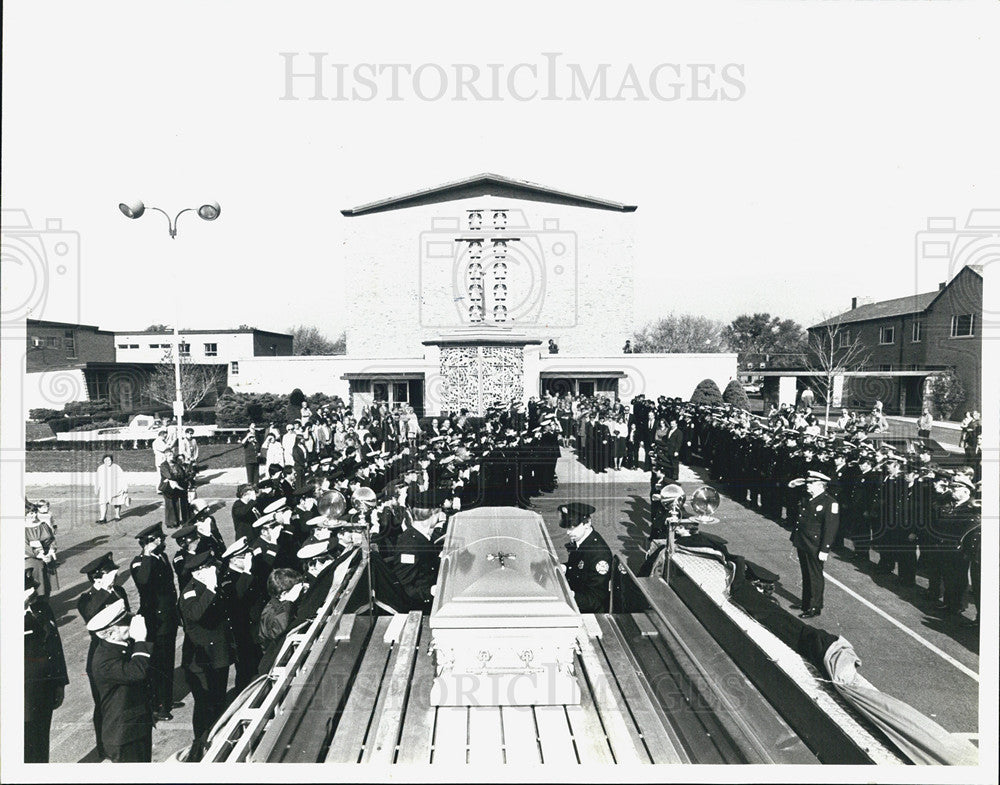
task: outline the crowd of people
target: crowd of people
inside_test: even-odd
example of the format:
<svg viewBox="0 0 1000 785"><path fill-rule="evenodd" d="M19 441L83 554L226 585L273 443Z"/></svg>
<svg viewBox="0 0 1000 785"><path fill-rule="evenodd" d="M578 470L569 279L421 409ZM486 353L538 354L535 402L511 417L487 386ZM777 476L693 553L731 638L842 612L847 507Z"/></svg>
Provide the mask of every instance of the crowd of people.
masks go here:
<svg viewBox="0 0 1000 785"><path fill-rule="evenodd" d="M344 406L290 406L285 422L249 426L242 440L247 476L231 506L235 540L227 545L214 519L217 509L198 499L197 445L192 438L164 439L157 446L165 518L135 534L137 553L127 569L140 599L133 613L110 552L83 567L89 586L76 605L91 637L85 668L94 701L97 753L114 761L150 761L152 724L172 718L176 640L183 633L180 664L194 703L192 759L197 759L211 729L233 697L274 664L288 632L313 620L329 593L366 554L372 564L373 592L380 605L398 612L431 609L443 535L452 512L477 506L530 506L534 495L555 490L560 445L575 446L579 459L596 472L628 467L651 469L651 539L663 537L667 488L677 482L680 463L703 463L733 498L804 532L811 504L828 492L844 525L816 550L823 553L848 538L858 559L876 551L878 572L898 571L898 581L912 586L919 559L930 580L929 594L949 613L961 612L970 576L978 609L978 509L970 473L936 469L922 453L904 455L868 444L845 431L831 437L819 434L808 413L779 409L762 418L727 405L709 406L639 395L626 406L606 396L546 398L493 406L483 418L460 413L420 423L412 409L376 404L356 416ZM33 724L30 744L26 719L26 760L48 760L48 724L69 676L45 597L56 565L54 527L43 504L26 504L25 615L26 655L34 658L25 679ZM595 508L574 502L559 509L572 544L565 573L582 612L607 607L611 550L589 523ZM104 518L128 490L105 457L97 485ZM815 597L803 598L804 611L814 611ZM169 538L177 544L172 558L165 553ZM227 690L231 667L235 672L234 689Z"/></svg>

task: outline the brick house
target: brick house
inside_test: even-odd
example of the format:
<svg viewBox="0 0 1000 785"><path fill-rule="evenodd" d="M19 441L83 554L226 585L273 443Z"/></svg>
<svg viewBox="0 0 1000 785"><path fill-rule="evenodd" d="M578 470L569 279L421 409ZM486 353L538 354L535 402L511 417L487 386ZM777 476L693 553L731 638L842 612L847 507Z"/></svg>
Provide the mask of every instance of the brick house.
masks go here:
<svg viewBox="0 0 1000 785"><path fill-rule="evenodd" d="M844 404L854 407L867 407L876 399L881 399L888 413L919 414L923 401L926 379L936 371L953 368L966 391L966 399L955 408L953 416L960 418L968 410L982 410L982 342L983 284L982 267L967 264L951 280L934 291L862 305L853 300L851 309L808 328L813 336L834 331L837 344L845 352L856 342L862 345L866 361L863 368L853 369L887 374L853 379Z"/></svg>

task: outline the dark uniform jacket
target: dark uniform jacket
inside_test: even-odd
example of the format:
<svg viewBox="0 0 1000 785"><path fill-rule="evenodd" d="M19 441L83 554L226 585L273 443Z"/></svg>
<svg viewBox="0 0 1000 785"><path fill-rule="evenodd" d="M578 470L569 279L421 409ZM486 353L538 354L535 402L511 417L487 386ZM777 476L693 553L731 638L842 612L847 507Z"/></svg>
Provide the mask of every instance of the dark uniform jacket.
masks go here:
<svg viewBox="0 0 1000 785"><path fill-rule="evenodd" d="M202 672L227 667L234 662L234 637L223 598L198 581L191 579L185 586L179 601L179 609L185 632L182 653L182 666L194 672Z"/></svg>
<svg viewBox="0 0 1000 785"><path fill-rule="evenodd" d="M338 566L356 557L360 552L360 548L353 548L342 553L330 564L315 577L311 580L308 588L302 596L298 604L292 626L296 626L302 623L313 619L329 595Z"/></svg>
<svg viewBox="0 0 1000 785"><path fill-rule="evenodd" d="M821 552L829 552L839 527L839 505L836 499L826 491L817 496L803 500L798 522L790 537L795 548L806 551L815 556Z"/></svg>
<svg viewBox="0 0 1000 785"><path fill-rule="evenodd" d="M609 588L612 553L606 542L597 531L591 531L584 540L577 544L569 543L569 556L566 566L566 578L574 594L578 608L583 613L607 612L609 601Z"/></svg>
<svg viewBox="0 0 1000 785"><path fill-rule="evenodd" d="M141 641L132 642L129 646L120 646L99 638L92 665L94 680L100 699L102 715L101 741L104 747L109 750L148 737L152 724L148 676L152 646L149 642Z"/></svg>
<svg viewBox="0 0 1000 785"><path fill-rule="evenodd" d="M247 540L252 540L254 535L253 523L259 516L254 502L248 503L243 502L241 499L237 499L232 506L232 516L235 532L235 540L245 536L249 539Z"/></svg>
<svg viewBox="0 0 1000 785"><path fill-rule="evenodd" d="M130 566L130 571L139 594L139 612L144 618L150 638L175 631L178 623L177 610L177 595L173 574L164 554L156 555L140 555L134 558Z"/></svg>
<svg viewBox="0 0 1000 785"><path fill-rule="evenodd" d="M110 591L98 590L92 587L81 594L77 601L77 608L84 621L88 621L101 609L116 599L123 599L125 606L126 612L130 612L130 604L126 592L122 587L115 585ZM91 662L99 640L95 633L89 633L90 639L85 670L88 675L92 673Z"/></svg>
<svg viewBox="0 0 1000 785"><path fill-rule="evenodd" d="M49 605L44 599L36 597L28 610L24 612L25 683L24 702L25 722L36 720L36 713L45 713L54 708L56 693L69 682L60 638L53 614Z"/></svg>
<svg viewBox="0 0 1000 785"><path fill-rule="evenodd" d="M399 534L391 563L391 567L405 592L417 606L430 603L432 599L431 589L436 583L440 560L440 547L428 539L421 533L411 527Z"/></svg>

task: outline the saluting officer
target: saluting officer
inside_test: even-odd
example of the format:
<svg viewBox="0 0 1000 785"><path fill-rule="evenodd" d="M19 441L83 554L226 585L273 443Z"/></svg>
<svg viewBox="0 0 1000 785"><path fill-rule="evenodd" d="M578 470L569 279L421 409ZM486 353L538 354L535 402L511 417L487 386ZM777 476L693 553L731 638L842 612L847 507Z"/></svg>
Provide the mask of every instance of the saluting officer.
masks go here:
<svg viewBox="0 0 1000 785"><path fill-rule="evenodd" d="M116 600L95 615L88 623L88 629L99 639L93 660L93 671L102 707L102 743L112 762L150 762L152 754L152 715L150 710L149 673L152 646L146 639L147 632L144 619L140 614L130 618L123 601Z"/></svg>
<svg viewBox="0 0 1000 785"><path fill-rule="evenodd" d="M172 559L172 566L177 578L177 587L183 587L189 578L189 562L196 554L210 550L210 543L204 543L197 529L192 523L180 528L171 535L177 543L178 549Z"/></svg>
<svg viewBox="0 0 1000 785"><path fill-rule="evenodd" d="M51 720L53 711L62 704L68 678L61 641L52 610L47 601L37 594L38 584L34 577L32 568L26 568L24 575L24 653L25 657L24 680L24 763L48 763Z"/></svg>
<svg viewBox="0 0 1000 785"><path fill-rule="evenodd" d="M254 634L262 610L267 600L266 593L262 594L260 583L252 573L252 555L246 537L240 537L221 555L226 568L221 584L221 590L233 631L236 654L235 690L240 693L256 676L262 652Z"/></svg>
<svg viewBox="0 0 1000 785"><path fill-rule="evenodd" d="M567 580L573 592L579 610L583 613L608 612L610 596L610 573L612 558L611 550L599 533L594 530L590 519L596 508L588 504L573 502L559 508L561 514L560 527L566 529L570 540L568 562L563 565Z"/></svg>
<svg viewBox="0 0 1000 785"><path fill-rule="evenodd" d="M812 618L820 615L823 605L824 582L823 569L839 527L839 505L836 499L825 491L830 478L820 472L810 471L807 477L793 480L789 487L806 486L807 496L800 504L798 519L790 539L797 552L802 578L801 618Z"/></svg>
<svg viewBox="0 0 1000 785"><path fill-rule="evenodd" d="M252 484L242 484L237 489L237 499L233 504L231 510L236 540L242 537L253 538L253 523L260 515L256 505L256 491Z"/></svg>
<svg viewBox="0 0 1000 785"><path fill-rule="evenodd" d="M86 575L91 584L90 588L83 592L77 602L77 608L85 624L89 623L95 614L115 600L121 599L128 611L129 603L125 590L115 584L118 568L112 557L112 552L107 552L82 567L80 572ZM96 749L100 759L106 758L107 754L103 747L101 727L102 721L101 704L92 673L92 660L99 641L98 637L91 632L85 668L94 702L93 718L96 740Z"/></svg>
<svg viewBox="0 0 1000 785"><path fill-rule="evenodd" d="M188 560L189 578L182 591L179 607L185 635L182 651L182 663L193 699L193 729L196 743L200 742L224 710L229 668L234 659L234 639L226 607L219 593L218 563L209 550L195 555Z"/></svg>
<svg viewBox="0 0 1000 785"><path fill-rule="evenodd" d="M444 521L444 514L441 509L440 494L433 488L424 493L408 494L411 516L408 527L397 537L395 549L389 565L412 604L412 609L429 610L433 600L432 589L436 583L440 562L440 545L435 541L436 531Z"/></svg>
<svg viewBox="0 0 1000 785"><path fill-rule="evenodd" d="M153 644L150 668L150 679L152 707L156 720L172 720L173 692L176 636L178 627L177 592L171 567L165 554L165 535L160 524L156 523L142 530L136 536L142 552L131 561L130 572L139 594L139 612L145 621L148 639Z"/></svg>

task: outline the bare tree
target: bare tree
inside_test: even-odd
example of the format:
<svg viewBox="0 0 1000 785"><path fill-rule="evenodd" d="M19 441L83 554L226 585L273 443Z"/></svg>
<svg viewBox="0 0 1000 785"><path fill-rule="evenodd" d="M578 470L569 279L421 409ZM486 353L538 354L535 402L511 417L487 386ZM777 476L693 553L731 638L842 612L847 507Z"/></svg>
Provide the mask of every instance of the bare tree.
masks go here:
<svg viewBox="0 0 1000 785"><path fill-rule="evenodd" d="M224 367L216 365L194 365L189 358L181 356L181 391L185 411L195 408L213 391L217 391L225 380ZM151 374L149 380L149 394L151 399L164 404L171 404L175 399L175 368L172 355L169 351Z"/></svg>
<svg viewBox="0 0 1000 785"><path fill-rule="evenodd" d="M827 319L819 325L809 330L807 354L808 367L821 377L821 388L825 395L825 411L824 436L828 431L832 396L835 377L847 371L860 369L870 361L870 353L857 335L851 338L849 329L844 326L840 317L833 317Z"/></svg>

